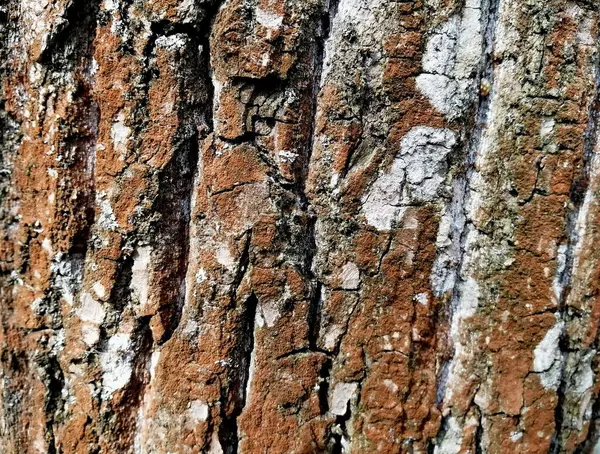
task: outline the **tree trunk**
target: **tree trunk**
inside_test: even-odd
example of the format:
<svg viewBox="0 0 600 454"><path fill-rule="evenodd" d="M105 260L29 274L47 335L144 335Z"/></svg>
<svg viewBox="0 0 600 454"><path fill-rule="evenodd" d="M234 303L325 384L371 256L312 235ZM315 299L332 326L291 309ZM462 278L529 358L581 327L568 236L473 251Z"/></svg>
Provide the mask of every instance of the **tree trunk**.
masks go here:
<svg viewBox="0 0 600 454"><path fill-rule="evenodd" d="M9 454L204 453L600 453L600 362L597 356L600 301L599 5L593 0L5 0L1 7L0 262L0 452Z"/></svg>

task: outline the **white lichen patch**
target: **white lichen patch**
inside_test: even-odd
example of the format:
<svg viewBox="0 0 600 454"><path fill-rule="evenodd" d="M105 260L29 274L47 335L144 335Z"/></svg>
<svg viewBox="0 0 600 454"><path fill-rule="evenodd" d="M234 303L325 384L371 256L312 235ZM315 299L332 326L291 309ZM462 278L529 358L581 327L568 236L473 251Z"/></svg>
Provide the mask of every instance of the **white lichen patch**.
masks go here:
<svg viewBox="0 0 600 454"><path fill-rule="evenodd" d="M203 282L207 279L207 275L205 270L202 268L200 268L197 272L195 276L195 280L197 284L201 284Z"/></svg>
<svg viewBox="0 0 600 454"><path fill-rule="evenodd" d="M427 42L426 51L423 57L423 73L417 76L416 83L418 88L430 101L437 110L451 118L455 118L461 115L475 98L477 92L476 81L476 73L481 61L483 42L483 27L479 1L474 1L464 8L461 16L455 15L436 29Z"/></svg>
<svg viewBox="0 0 600 454"><path fill-rule="evenodd" d="M563 244L558 247L556 257L556 272L553 283L553 300L554 304L558 305L561 299L564 289L564 285L562 281L562 277L564 273L566 267L567 255L566 256L568 247L567 244Z"/></svg>
<svg viewBox="0 0 600 454"><path fill-rule="evenodd" d="M132 352L131 339L129 335L124 333L117 333L108 340L106 351L100 354L100 364L103 372L102 377L102 395L105 399L109 398L114 392L123 388L128 384L132 374Z"/></svg>
<svg viewBox="0 0 600 454"><path fill-rule="evenodd" d="M560 382L562 355L559 346L560 337L564 327L564 322L557 318L557 322L546 334L540 343L536 347L534 351L533 371L539 374L540 380L544 388L557 389Z"/></svg>
<svg viewBox="0 0 600 454"><path fill-rule="evenodd" d="M197 423L207 421L209 414L209 406L204 402L198 400L190 401L188 408L186 412L186 418L189 425L193 428Z"/></svg>
<svg viewBox="0 0 600 454"><path fill-rule="evenodd" d="M348 290L357 290L360 284L360 272L357 266L352 262L347 262L342 268L340 272L339 278L341 282L341 288Z"/></svg>
<svg viewBox="0 0 600 454"><path fill-rule="evenodd" d="M379 230L390 230L394 224L399 222L407 206L416 203L431 202L439 195L439 191L447 176L447 157L456 143L455 135L451 130L422 126L411 129L402 140L400 153L395 158L389 171L379 176L363 199L362 211L368 223Z"/></svg>
<svg viewBox="0 0 600 454"><path fill-rule="evenodd" d="M404 170L394 162L394 164L388 173L381 175L375 182L366 196L363 201L362 211L368 223L379 230L390 230L405 209L400 205L402 200L402 191L405 178L405 174Z"/></svg>
<svg viewBox="0 0 600 454"><path fill-rule="evenodd" d="M116 0L105 0L103 4L103 8L108 11L113 12L117 11L119 4L120 3Z"/></svg>
<svg viewBox="0 0 600 454"><path fill-rule="evenodd" d="M112 231L116 230L119 226L118 222L113 209L109 201L105 199L106 195L103 193L99 193L96 201L100 208L100 214L97 221L98 225L104 229Z"/></svg>
<svg viewBox="0 0 600 454"><path fill-rule="evenodd" d="M460 283L459 292L459 298L453 313L451 333L453 336L457 334L461 322L465 319L472 316L476 313L479 304L480 292L479 285L476 279L470 276Z"/></svg>
<svg viewBox="0 0 600 454"><path fill-rule="evenodd" d="M74 303L74 294L79 287L82 276L82 266L78 262L67 260L63 260L65 256L61 253L57 253L54 257L51 266L51 270L54 274L54 284L55 286L66 303L71 307Z"/></svg>
<svg viewBox="0 0 600 454"><path fill-rule="evenodd" d="M113 122L111 128L111 138L114 149L122 156L120 157L124 159L127 153L127 144L131 135L131 129L125 123L125 114L120 111L116 118Z"/></svg>
<svg viewBox="0 0 600 454"><path fill-rule="evenodd" d="M209 449L208 454L223 454L224 452L219 440L218 433L218 431L213 431L213 433Z"/></svg>
<svg viewBox="0 0 600 454"><path fill-rule="evenodd" d="M281 316L279 305L277 302L270 301L260 302L257 313L257 327L264 327L265 325L270 328L274 326Z"/></svg>
<svg viewBox="0 0 600 454"><path fill-rule="evenodd" d="M155 378L156 374L156 369L158 365L161 356L161 352L162 351L158 350L152 353L150 361L150 365L149 370L151 382Z"/></svg>
<svg viewBox="0 0 600 454"><path fill-rule="evenodd" d="M64 329L60 329L55 332L56 335L50 336L49 343L51 350L54 354L57 354L65 348L65 342L66 334Z"/></svg>
<svg viewBox="0 0 600 454"><path fill-rule="evenodd" d="M341 382L336 384L333 390L331 398L330 411L333 415L342 416L346 414L349 402L355 394L358 387L358 383L347 383Z"/></svg>
<svg viewBox="0 0 600 454"><path fill-rule="evenodd" d="M39 85L43 81L44 77L44 66L36 62L32 62L28 73L29 81L33 86Z"/></svg>
<svg viewBox="0 0 600 454"><path fill-rule="evenodd" d="M41 314L43 309L44 301L42 298L37 298L31 302L31 310L36 314Z"/></svg>
<svg viewBox="0 0 600 454"><path fill-rule="evenodd" d="M398 385L393 381L389 379L385 379L384 381L383 379L383 383L386 387L387 388L394 393L397 393L399 389Z"/></svg>
<svg viewBox="0 0 600 454"><path fill-rule="evenodd" d="M337 11L332 22L330 36L326 43L322 75L322 81L326 80L332 72L345 71L344 67L348 61L352 62L348 55L343 59L339 58L340 52L355 52L354 48L358 48L357 43L348 41L347 36L351 33L358 38L365 47L371 45L374 50L382 40L384 29L379 21L378 13L386 3L382 0L340 0L337 6Z"/></svg>
<svg viewBox="0 0 600 454"><path fill-rule="evenodd" d="M161 48L172 52L178 50L182 49L187 45L188 39L185 34L177 33L179 34L175 34L166 36L160 36L156 41L156 45Z"/></svg>
<svg viewBox="0 0 600 454"><path fill-rule="evenodd" d="M284 150L278 153L279 158L280 162L289 163L291 163L290 164L295 162L299 155L296 153Z"/></svg>
<svg viewBox="0 0 600 454"><path fill-rule="evenodd" d="M52 241L48 238L45 238L42 242L42 249L46 251L51 258L53 255Z"/></svg>
<svg viewBox="0 0 600 454"><path fill-rule="evenodd" d="M100 337L100 331L99 326L94 324L88 323L84 323L81 327L81 337L83 341L86 345L91 346L95 345L98 341Z"/></svg>
<svg viewBox="0 0 600 454"><path fill-rule="evenodd" d="M512 442L516 442L520 441L523 437L523 432L521 431L513 431L510 435L510 439Z"/></svg>
<svg viewBox="0 0 600 454"><path fill-rule="evenodd" d="M420 304L424 306L427 306L429 302L429 297L427 293L420 293L416 295L415 295L414 299Z"/></svg>
<svg viewBox="0 0 600 454"><path fill-rule="evenodd" d="M327 329L324 335L323 340L323 345L326 350L332 351L336 347L338 343L345 331L345 327L334 325Z"/></svg>
<svg viewBox="0 0 600 454"><path fill-rule="evenodd" d="M589 15L587 11L575 2L570 2L565 11L568 16L573 19L573 23L578 24L576 39L577 44L585 46L593 46L596 40L594 30L594 24L595 20L594 17Z"/></svg>
<svg viewBox="0 0 600 454"><path fill-rule="evenodd" d="M541 138L546 138L550 136L554 130L555 126L555 122L554 118L547 118L543 120L542 120L540 128L540 134Z"/></svg>
<svg viewBox="0 0 600 454"><path fill-rule="evenodd" d="M98 325L102 323L104 319L106 314L102 304L97 301L87 292L83 292L80 298L81 305L76 312L77 316L83 321L90 322Z"/></svg>
<svg viewBox="0 0 600 454"><path fill-rule="evenodd" d="M106 291L104 287L100 282L96 282L93 286L92 288L94 292L98 298L104 298L106 295Z"/></svg>
<svg viewBox="0 0 600 454"><path fill-rule="evenodd" d="M182 18L184 23L192 22L197 19L200 13L200 9L195 0L182 0L177 7L178 15Z"/></svg>
<svg viewBox="0 0 600 454"><path fill-rule="evenodd" d="M255 11L255 18L257 23L267 28L277 28L281 26L283 22L283 17L268 11L266 11L258 7Z"/></svg>
<svg viewBox="0 0 600 454"><path fill-rule="evenodd" d="M235 259L226 245L221 245L218 249L216 254L216 258L218 263L223 266L230 271L234 269L236 264L236 260Z"/></svg>
<svg viewBox="0 0 600 454"><path fill-rule="evenodd" d="M382 338L382 350L385 351L394 351L394 348L390 340L390 339L389 335L384 335Z"/></svg>
<svg viewBox="0 0 600 454"><path fill-rule="evenodd" d="M148 304L149 295L150 273L150 266L152 249L148 246L141 246L136 249L133 254L132 277L130 287L139 305L143 308Z"/></svg>
<svg viewBox="0 0 600 454"><path fill-rule="evenodd" d="M440 220L436 242L436 246L438 253L431 274L431 287L435 296L439 297L450 292L454 289L457 277L457 271L455 264L460 263L462 254L460 240L462 234L465 226L466 220L462 201L465 196L465 187L458 181L454 181L454 194L452 203L448 204Z"/></svg>

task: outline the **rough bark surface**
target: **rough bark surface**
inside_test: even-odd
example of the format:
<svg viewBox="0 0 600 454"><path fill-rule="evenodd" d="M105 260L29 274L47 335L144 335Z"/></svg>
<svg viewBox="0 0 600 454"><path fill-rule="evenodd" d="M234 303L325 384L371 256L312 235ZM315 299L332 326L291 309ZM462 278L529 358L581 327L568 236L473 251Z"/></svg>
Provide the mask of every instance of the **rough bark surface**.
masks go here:
<svg viewBox="0 0 600 454"><path fill-rule="evenodd" d="M598 328L600 317L600 191L599 4L594 0L4 0L0 6L0 129L0 452L9 454L204 453L600 453L600 371Z"/></svg>

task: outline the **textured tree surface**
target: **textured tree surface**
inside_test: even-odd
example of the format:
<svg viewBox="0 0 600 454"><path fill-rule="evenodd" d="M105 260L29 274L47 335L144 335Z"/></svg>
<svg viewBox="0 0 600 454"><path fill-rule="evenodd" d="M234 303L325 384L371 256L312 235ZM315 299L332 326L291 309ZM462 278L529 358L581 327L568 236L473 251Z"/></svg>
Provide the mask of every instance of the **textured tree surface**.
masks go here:
<svg viewBox="0 0 600 454"><path fill-rule="evenodd" d="M600 359L597 355L600 312L600 195L599 4L593 0L4 0L0 7L1 108L0 113L0 452L8 454L367 453L600 453Z"/></svg>

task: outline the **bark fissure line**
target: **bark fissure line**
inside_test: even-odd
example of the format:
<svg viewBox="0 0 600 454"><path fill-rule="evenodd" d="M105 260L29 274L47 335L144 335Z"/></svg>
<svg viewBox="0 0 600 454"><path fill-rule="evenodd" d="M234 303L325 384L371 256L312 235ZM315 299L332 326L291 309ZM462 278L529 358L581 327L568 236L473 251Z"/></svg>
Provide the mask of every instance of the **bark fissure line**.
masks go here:
<svg viewBox="0 0 600 454"><path fill-rule="evenodd" d="M241 334L237 349L231 357L237 366L237 375L233 381L233 388L234 402L230 404L225 394L221 402L222 421L219 427L218 432L220 443L226 454L237 454L239 450L238 418L246 407L251 381L251 368L253 364L255 345L255 323L258 306L258 298L253 294L245 301L242 315L243 325L240 330ZM229 409L230 405L234 407Z"/></svg>
<svg viewBox="0 0 600 454"><path fill-rule="evenodd" d="M451 351L450 357L443 360L438 372L438 388L436 394L437 403L442 404L445 395L447 383L455 354L457 341L454 337L458 328L455 318L460 304L461 292L461 269L465 260L469 227L471 225L468 212L469 201L472 196L471 191L471 183L475 170L474 166L481 149L481 142L486 130L491 110L492 97L494 93L494 68L493 55L500 0L487 0L481 14L487 18L485 29L483 45L483 60L476 80L480 88L477 104L474 113L474 125L472 131L468 132L465 141L465 150L464 171L455 181L453 187L454 191L453 196L448 208L452 214L451 224L453 228L450 254L456 257L454 265L442 286L433 286L441 296L448 286L450 290L450 303L447 316L450 321L448 334L451 343L450 347Z"/></svg>

